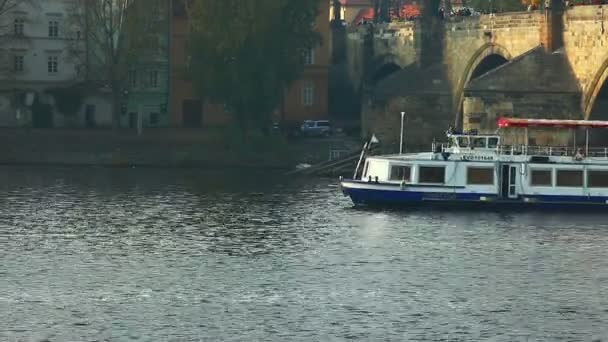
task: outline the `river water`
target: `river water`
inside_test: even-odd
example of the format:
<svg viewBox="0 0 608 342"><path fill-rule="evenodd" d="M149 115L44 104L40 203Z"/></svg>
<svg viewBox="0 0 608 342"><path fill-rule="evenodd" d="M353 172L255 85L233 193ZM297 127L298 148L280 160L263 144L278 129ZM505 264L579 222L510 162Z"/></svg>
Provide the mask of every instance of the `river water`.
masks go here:
<svg viewBox="0 0 608 342"><path fill-rule="evenodd" d="M513 213L426 211L372 211L353 209L349 200L340 194L333 179L288 180L276 175L246 171L204 173L196 170L16 168L0 168L0 341L369 341L581 341L608 340L608 215L563 213Z"/></svg>

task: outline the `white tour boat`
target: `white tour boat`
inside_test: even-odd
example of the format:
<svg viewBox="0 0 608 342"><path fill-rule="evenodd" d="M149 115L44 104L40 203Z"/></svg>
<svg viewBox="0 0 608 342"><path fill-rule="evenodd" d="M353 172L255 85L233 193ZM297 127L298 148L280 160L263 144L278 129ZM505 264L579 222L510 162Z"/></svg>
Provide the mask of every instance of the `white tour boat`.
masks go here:
<svg viewBox="0 0 608 342"><path fill-rule="evenodd" d="M340 179L342 192L351 198L355 205L376 206L458 206L491 205L500 207L595 208L608 208L608 148L589 149L589 128L608 128L608 122L581 120L553 120L501 118L498 122L499 128L524 127L527 137L528 127L552 127L572 129L585 128L587 133L586 145L582 148L520 145L502 145L500 135L485 135L447 132L449 143L444 145L434 144L431 152L374 156L365 157L366 146L352 180Z"/></svg>

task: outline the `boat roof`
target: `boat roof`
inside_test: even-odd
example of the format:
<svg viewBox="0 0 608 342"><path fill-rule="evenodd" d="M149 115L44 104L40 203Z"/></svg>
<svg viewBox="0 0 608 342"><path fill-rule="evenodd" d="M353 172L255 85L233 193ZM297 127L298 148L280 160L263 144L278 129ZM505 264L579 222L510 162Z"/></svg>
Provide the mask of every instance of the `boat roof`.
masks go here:
<svg viewBox="0 0 608 342"><path fill-rule="evenodd" d="M498 119L498 127L502 128L517 127L521 127L525 128L530 127L542 127L565 128L571 129L578 128L608 128L608 121L580 120L564 120L542 119L534 119L512 118L502 117Z"/></svg>

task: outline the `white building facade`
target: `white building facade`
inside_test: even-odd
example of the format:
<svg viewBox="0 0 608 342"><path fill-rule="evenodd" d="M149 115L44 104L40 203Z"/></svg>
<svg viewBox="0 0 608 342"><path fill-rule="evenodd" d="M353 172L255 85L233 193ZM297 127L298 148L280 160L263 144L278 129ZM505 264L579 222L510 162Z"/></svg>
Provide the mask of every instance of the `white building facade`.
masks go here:
<svg viewBox="0 0 608 342"><path fill-rule="evenodd" d="M73 20L77 14L77 5L80 0L31 0L15 2L17 5L11 8L0 16L0 27L4 28L0 40L0 127L52 127L97 125L100 119L94 115L105 106L112 107L100 96L88 97L84 88L86 77L86 55L85 28L77 24L78 20ZM78 89L82 96L76 109L67 114L58 109L66 107L57 105L58 97L56 89Z"/></svg>

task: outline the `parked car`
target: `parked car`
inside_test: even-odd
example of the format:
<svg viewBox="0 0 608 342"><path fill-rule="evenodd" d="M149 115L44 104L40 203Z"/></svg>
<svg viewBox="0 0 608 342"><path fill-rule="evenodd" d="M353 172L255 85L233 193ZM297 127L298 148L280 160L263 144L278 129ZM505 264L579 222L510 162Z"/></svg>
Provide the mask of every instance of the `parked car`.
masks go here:
<svg viewBox="0 0 608 342"><path fill-rule="evenodd" d="M327 120L307 120L300 126L300 132L305 136L327 136L331 135L331 123Z"/></svg>

